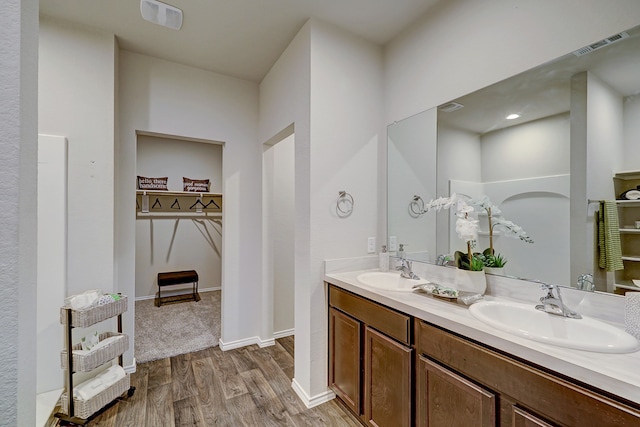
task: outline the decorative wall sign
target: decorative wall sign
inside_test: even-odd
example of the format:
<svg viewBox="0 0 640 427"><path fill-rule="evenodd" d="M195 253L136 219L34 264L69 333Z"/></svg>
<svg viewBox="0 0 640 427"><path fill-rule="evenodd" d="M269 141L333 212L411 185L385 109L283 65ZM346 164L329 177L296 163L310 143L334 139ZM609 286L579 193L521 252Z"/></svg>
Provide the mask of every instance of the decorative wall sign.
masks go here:
<svg viewBox="0 0 640 427"><path fill-rule="evenodd" d="M137 182L139 190L167 191L168 189L167 187L168 177L149 177L137 176Z"/></svg>
<svg viewBox="0 0 640 427"><path fill-rule="evenodd" d="M201 180L186 178L188 177L183 177L183 191L190 192L209 192L210 184L210 179L205 179Z"/></svg>

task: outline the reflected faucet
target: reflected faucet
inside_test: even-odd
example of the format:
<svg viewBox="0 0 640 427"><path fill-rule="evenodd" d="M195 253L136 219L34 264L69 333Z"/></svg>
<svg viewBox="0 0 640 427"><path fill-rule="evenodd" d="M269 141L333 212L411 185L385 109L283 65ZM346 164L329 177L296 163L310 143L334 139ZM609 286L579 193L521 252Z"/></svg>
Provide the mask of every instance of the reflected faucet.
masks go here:
<svg viewBox="0 0 640 427"><path fill-rule="evenodd" d="M582 316L565 306L562 300L559 287L557 285L549 284L541 284L540 289L548 292L545 296L540 298L541 304L535 306L536 309L552 314L575 319L581 319Z"/></svg>
<svg viewBox="0 0 640 427"><path fill-rule="evenodd" d="M594 279L592 274L586 273L587 274L582 274L578 277L577 282L577 289L582 290L593 292L595 289Z"/></svg>
<svg viewBox="0 0 640 427"><path fill-rule="evenodd" d="M416 280L421 279L416 274L412 272L412 263L404 258L400 257L399 260L399 265L396 266L396 270L401 271L400 277L405 278Z"/></svg>

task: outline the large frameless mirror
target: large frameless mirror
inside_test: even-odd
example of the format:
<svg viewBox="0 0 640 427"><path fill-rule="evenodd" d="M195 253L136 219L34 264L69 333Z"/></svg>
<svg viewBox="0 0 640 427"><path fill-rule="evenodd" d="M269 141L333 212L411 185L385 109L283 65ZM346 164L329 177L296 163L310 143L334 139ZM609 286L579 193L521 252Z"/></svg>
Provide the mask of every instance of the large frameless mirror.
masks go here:
<svg viewBox="0 0 640 427"><path fill-rule="evenodd" d="M388 238L391 252L403 243L407 258L434 263L439 256L462 249L463 243L456 237L454 216L447 211L421 213L420 207L432 199L454 193L476 199L486 196L501 212L500 216L522 228L534 243L508 237L505 233L493 233L493 248L508 261L499 274L571 286L584 274L592 274L598 291L620 292L634 286L633 279L640 279L640 233L635 242L635 214L640 221L640 208L625 208L619 219L625 270L614 273L598 268L597 201L618 199L622 190L635 185L633 172L640 169L640 28L634 28L511 78L390 125L388 129ZM488 215L479 208L480 231L475 249L480 252L489 246ZM615 174L626 178L614 185ZM510 114L518 114L516 118L506 119Z"/></svg>

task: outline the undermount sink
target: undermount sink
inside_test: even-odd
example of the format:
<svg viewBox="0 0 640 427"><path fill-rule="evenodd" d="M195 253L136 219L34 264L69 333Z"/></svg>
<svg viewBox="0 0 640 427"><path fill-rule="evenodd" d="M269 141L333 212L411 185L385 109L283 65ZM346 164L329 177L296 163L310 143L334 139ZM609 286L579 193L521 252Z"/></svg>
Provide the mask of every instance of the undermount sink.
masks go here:
<svg viewBox="0 0 640 427"><path fill-rule="evenodd" d="M357 280L364 284L378 289L395 291L412 292L415 285L430 283L429 281L422 279L412 279L402 278L399 272L381 272L373 271L364 273L358 275Z"/></svg>
<svg viewBox="0 0 640 427"><path fill-rule="evenodd" d="M502 301L483 301L473 304L469 309L470 313L477 319L491 326L506 332L540 342L574 349L605 353L630 353L640 349L640 343L633 336L618 328L592 318L573 319L551 314L535 309L535 304L526 304Z"/></svg>

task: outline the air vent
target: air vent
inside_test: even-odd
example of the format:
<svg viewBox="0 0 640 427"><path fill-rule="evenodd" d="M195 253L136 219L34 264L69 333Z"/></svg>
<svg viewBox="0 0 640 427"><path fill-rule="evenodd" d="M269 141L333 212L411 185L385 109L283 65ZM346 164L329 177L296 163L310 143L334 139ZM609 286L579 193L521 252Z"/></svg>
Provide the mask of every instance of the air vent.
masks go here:
<svg viewBox="0 0 640 427"><path fill-rule="evenodd" d="M148 21L171 29L178 30L181 28L183 19L182 11L179 9L161 2L154 0L141 0L140 5L141 14L143 18Z"/></svg>
<svg viewBox="0 0 640 427"><path fill-rule="evenodd" d="M463 105L455 102L449 102L438 107L438 110L444 112L451 112L456 111L464 107Z"/></svg>
<svg viewBox="0 0 640 427"><path fill-rule="evenodd" d="M596 50L614 43L619 41L630 36L627 34L629 33L623 32L605 39L584 47L573 52L574 56L581 56L592 52Z"/></svg>

